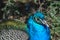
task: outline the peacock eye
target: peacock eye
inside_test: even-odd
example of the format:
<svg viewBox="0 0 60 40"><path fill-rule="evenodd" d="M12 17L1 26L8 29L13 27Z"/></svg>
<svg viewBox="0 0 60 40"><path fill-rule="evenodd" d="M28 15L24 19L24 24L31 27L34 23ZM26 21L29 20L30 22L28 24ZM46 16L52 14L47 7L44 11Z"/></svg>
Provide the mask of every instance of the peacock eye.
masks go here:
<svg viewBox="0 0 60 40"><path fill-rule="evenodd" d="M36 21L39 21L41 19L34 17L35 22Z"/></svg>
<svg viewBox="0 0 60 40"><path fill-rule="evenodd" d="M37 18L38 21L41 19Z"/></svg>
<svg viewBox="0 0 60 40"><path fill-rule="evenodd" d="M42 23L40 18L38 18L34 17L34 21L37 23L41 24Z"/></svg>

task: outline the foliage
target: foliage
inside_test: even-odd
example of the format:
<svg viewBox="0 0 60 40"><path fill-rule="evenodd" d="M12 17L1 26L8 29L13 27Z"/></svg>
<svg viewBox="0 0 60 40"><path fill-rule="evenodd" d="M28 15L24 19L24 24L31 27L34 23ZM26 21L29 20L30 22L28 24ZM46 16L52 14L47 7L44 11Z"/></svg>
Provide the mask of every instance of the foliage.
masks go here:
<svg viewBox="0 0 60 40"><path fill-rule="evenodd" d="M46 14L46 19L51 28L51 33L52 37L51 35L52 40L60 40L60 1L55 1L51 2L51 3L47 9L49 11L46 11L45 16ZM50 9L49 10L49 8L50 8Z"/></svg>
<svg viewBox="0 0 60 40"><path fill-rule="evenodd" d="M5 6L2 10L3 10L3 19L8 19L6 18L10 15L11 16L15 14L20 14L19 10L18 12L18 7L16 6L14 1L12 0L8 0L8 1Z"/></svg>

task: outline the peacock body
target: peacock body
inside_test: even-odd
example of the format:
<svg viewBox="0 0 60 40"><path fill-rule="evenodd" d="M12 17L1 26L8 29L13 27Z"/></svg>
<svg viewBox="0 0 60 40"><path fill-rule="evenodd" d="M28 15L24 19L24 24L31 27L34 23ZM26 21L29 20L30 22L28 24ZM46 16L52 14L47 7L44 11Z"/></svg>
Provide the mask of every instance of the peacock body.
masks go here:
<svg viewBox="0 0 60 40"><path fill-rule="evenodd" d="M27 21L27 32L29 36L29 40L50 40L50 30L48 26L42 23L38 24L39 23L35 22L37 20L34 20L34 17L39 18L42 20L44 20L44 15L40 12L36 12L36 13L29 17L29 19Z"/></svg>

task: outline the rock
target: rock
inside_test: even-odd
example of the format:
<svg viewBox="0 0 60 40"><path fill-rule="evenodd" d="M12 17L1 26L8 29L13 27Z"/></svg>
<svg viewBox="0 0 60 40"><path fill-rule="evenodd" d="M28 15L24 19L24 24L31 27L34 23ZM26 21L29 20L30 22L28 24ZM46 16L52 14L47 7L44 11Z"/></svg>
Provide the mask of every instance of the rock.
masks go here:
<svg viewBox="0 0 60 40"><path fill-rule="evenodd" d="M15 30L11 29L7 30L3 29L5 30L1 30L0 35L0 40L27 40L28 39L28 35L24 32L20 30Z"/></svg>

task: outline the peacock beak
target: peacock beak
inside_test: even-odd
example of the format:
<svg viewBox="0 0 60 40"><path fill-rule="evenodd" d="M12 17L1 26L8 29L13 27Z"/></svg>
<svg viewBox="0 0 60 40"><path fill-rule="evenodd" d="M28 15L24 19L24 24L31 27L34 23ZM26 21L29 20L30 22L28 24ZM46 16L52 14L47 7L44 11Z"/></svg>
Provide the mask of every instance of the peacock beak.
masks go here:
<svg viewBox="0 0 60 40"><path fill-rule="evenodd" d="M42 19L44 20L41 20L42 23L48 27L49 27L48 22L47 24L46 20Z"/></svg>

